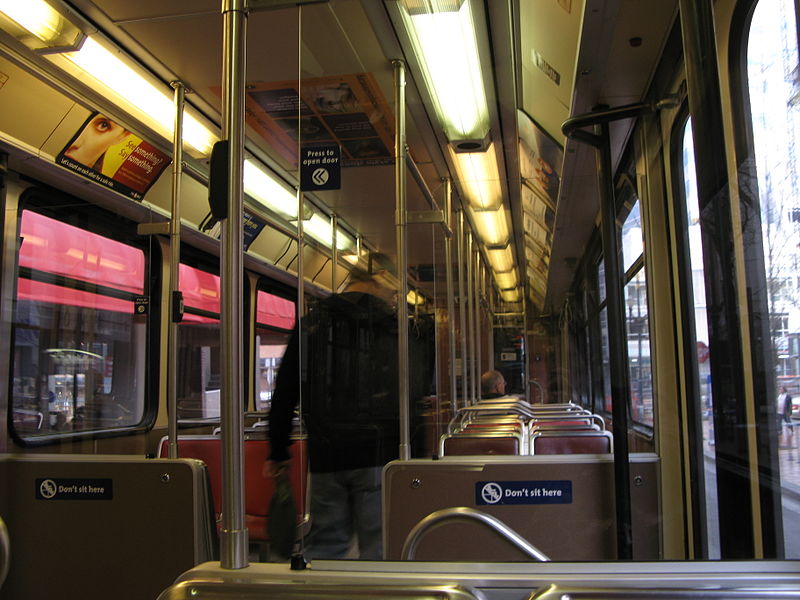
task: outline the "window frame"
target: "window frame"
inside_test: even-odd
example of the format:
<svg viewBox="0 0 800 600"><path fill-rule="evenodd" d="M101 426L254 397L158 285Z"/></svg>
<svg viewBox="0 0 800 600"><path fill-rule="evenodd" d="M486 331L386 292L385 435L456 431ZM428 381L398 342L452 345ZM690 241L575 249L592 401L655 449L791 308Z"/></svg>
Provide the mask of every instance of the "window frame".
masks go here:
<svg viewBox="0 0 800 600"><path fill-rule="evenodd" d="M19 265L19 241L14 259L14 284L11 293L15 313L9 325L11 350L8 362L8 376L9 434L12 440L21 447L37 447L82 440L133 435L150 430L156 422L158 409L158 373L159 355L157 345L160 311L157 302L147 302L148 309L144 315L134 315L139 318L146 318L143 348L144 356L144 371L142 417L137 423L114 427L100 427L91 429L55 432L32 436L21 435L13 423L14 401L15 341L17 329L16 310L19 281L21 276L33 282L41 282L56 285L70 284L70 289L125 300L134 301L141 295L58 274L36 271ZM144 255L143 298L158 298L162 285L160 277L151 266L159 264L162 259L160 246L138 234L136 222L114 212L38 183L27 188L20 193L16 208L15 231L20 239L23 212L29 211L103 237L115 240L142 251Z"/></svg>

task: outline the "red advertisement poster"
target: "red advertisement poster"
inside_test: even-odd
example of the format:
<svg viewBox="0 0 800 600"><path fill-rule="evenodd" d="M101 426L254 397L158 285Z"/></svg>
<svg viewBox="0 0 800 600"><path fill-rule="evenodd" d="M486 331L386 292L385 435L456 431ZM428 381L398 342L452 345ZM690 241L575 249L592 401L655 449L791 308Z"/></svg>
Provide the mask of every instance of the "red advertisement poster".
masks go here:
<svg viewBox="0 0 800 600"><path fill-rule="evenodd" d="M111 189L126 195L135 200L141 200L147 191L171 162L171 158L149 143L102 114L94 113L85 123L56 158L57 163Z"/></svg>

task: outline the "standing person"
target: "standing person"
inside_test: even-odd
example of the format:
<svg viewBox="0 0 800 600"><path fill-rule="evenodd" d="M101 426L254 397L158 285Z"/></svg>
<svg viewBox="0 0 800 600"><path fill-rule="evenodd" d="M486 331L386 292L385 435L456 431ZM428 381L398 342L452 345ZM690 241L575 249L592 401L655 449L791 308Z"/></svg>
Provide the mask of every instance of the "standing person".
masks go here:
<svg viewBox="0 0 800 600"><path fill-rule="evenodd" d="M793 427L791 418L792 410L792 398L785 386L781 386L777 401L777 410L779 434L781 442L779 445L782 447L792 447Z"/></svg>
<svg viewBox="0 0 800 600"><path fill-rule="evenodd" d="M307 549L309 558L343 558L347 553L355 536L361 559L382 559L382 511L381 482L382 466L399 457L399 427L397 317L392 305L396 291L382 285L373 277L357 274L343 293L330 296L313 304L290 341L277 376L269 417L271 454L264 471L275 473L289 457L290 434L302 383L301 413L308 435L311 482L311 527ZM414 373L410 380L410 397L412 405L424 395L427 374ZM418 337L410 340L410 356L414 356ZM298 340L304 359L299 363Z"/></svg>
<svg viewBox="0 0 800 600"><path fill-rule="evenodd" d="M491 370L484 373L481 377L481 399L490 399L503 397L506 393L506 382L501 372L496 370Z"/></svg>

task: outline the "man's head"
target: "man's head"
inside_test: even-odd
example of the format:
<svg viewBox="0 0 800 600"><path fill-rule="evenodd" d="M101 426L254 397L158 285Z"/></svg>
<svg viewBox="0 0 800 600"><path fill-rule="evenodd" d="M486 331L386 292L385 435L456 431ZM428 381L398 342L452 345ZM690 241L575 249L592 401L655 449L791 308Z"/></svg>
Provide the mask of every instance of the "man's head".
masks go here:
<svg viewBox="0 0 800 600"><path fill-rule="evenodd" d="M506 382L502 374L496 370L492 370L484 373L481 377L481 391L482 395L495 394L505 395Z"/></svg>

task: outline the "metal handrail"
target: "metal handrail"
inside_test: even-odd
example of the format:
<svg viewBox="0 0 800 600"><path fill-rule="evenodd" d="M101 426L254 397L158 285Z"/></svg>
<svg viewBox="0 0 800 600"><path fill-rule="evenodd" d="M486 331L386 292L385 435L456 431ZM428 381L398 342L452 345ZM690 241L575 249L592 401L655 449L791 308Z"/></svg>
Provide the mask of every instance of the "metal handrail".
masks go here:
<svg viewBox="0 0 800 600"><path fill-rule="evenodd" d="M539 550L502 521L491 515L470 507L450 507L433 512L418 522L410 531L404 543L401 553L401 560L413 560L417 546L423 534L441 525L444 521L455 520L477 521L483 523L519 549L535 559L543 562L550 561L549 557Z"/></svg>
<svg viewBox="0 0 800 600"><path fill-rule="evenodd" d="M540 395L540 401L539 399L540 404L545 402L545 397L544 390L541 384L535 379L529 379L529 383L534 384L538 390Z"/></svg>
<svg viewBox="0 0 800 600"><path fill-rule="evenodd" d="M9 571L10 559L10 537L7 528L1 516L0 518L0 587L1 587Z"/></svg>

